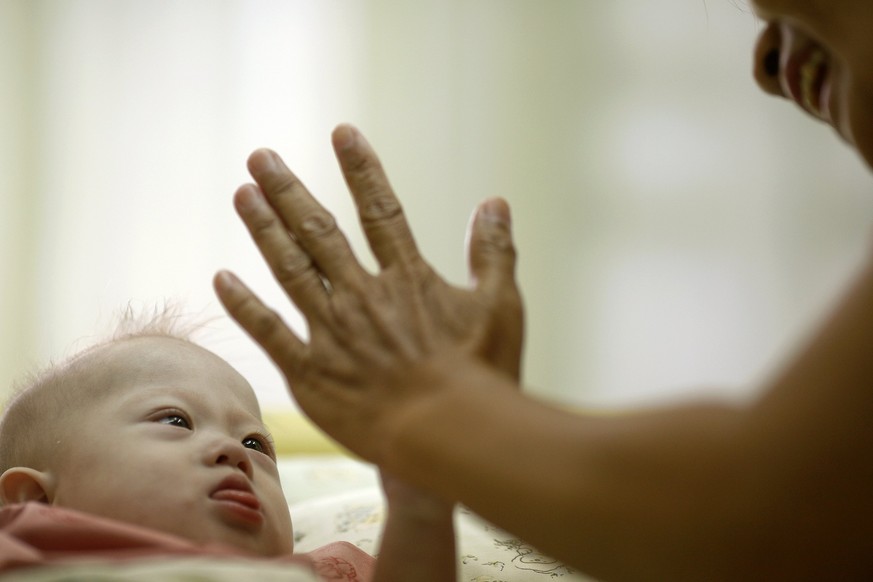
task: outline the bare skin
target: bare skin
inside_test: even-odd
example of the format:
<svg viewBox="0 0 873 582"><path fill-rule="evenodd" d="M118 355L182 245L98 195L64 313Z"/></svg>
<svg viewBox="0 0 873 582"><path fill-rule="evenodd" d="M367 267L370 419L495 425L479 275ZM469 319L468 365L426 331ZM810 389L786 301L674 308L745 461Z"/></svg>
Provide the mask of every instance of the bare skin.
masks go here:
<svg viewBox="0 0 873 582"><path fill-rule="evenodd" d="M442 499L459 501L550 554L593 575L613 580L823 579L836 569L848 579L865 578L873 571L871 511L873 483L873 395L873 360L867 357L873 338L873 270L869 268L817 335L753 405L741 408L703 403L605 418L571 414L540 403L518 392L517 367L505 363L518 355L521 343L521 311L513 276L515 260L507 205L499 200L488 201L472 223L470 257L474 282L469 290L455 289L439 279L418 254L398 203L373 150L354 128L342 126L334 132L335 149L381 271L372 276L357 264L332 220L273 152L257 151L249 160L257 186L243 186L235 197L239 212L281 285L307 318L311 340L303 342L237 279L225 271L216 277L216 289L226 308L281 368L297 401L310 417L346 446L406 482L429 489Z"/></svg>
<svg viewBox="0 0 873 582"><path fill-rule="evenodd" d="M869 32L873 23L873 17L868 0L754 0L751 5L766 25L759 38L754 55L754 77L765 92L794 101L809 114L832 126L845 142L853 146L869 165L873 166L873 68L873 37ZM814 80L805 92L802 79L805 75ZM765 66L767 54L772 53L771 66ZM808 58L811 53L817 53L815 63Z"/></svg>

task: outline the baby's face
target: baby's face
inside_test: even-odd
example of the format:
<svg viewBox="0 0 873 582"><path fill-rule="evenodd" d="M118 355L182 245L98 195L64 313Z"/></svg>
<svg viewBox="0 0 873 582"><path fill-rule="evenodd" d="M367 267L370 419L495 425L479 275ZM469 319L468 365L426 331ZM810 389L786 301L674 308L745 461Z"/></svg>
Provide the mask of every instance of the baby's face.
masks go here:
<svg viewBox="0 0 873 582"><path fill-rule="evenodd" d="M203 348L172 338L142 337L109 345L96 365L96 381L90 386L79 387L83 392L82 407L61 420L69 424L69 440L61 445L65 455L55 473L51 503L162 530L201 542L221 542L268 556L292 552L292 525L281 487L273 448L260 417L259 405L249 384L228 364Z"/></svg>

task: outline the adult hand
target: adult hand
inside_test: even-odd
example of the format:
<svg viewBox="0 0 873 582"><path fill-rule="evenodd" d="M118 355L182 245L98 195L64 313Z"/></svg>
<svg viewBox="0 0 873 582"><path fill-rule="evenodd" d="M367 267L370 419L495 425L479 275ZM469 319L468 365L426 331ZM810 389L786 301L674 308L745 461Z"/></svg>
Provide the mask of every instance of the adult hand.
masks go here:
<svg viewBox="0 0 873 582"><path fill-rule="evenodd" d="M214 281L217 294L232 317L261 345L282 371L298 404L318 425L351 450L372 461L379 462L379 433L394 415L437 389L410 379L413 369L434 359L471 358L486 361L518 381L523 330L521 300L514 278L515 252L511 236L509 207L502 199L491 199L478 206L470 226L468 246L471 286L465 289L449 285L420 256L400 205L372 148L355 128L343 124L333 132L333 146L346 181L354 198L365 235L381 269L373 276L359 264L331 215L314 198L274 152L259 149L250 156L247 166L256 183L242 186L235 195L235 206L276 279L307 320L309 339L306 343L232 274L220 271Z"/></svg>

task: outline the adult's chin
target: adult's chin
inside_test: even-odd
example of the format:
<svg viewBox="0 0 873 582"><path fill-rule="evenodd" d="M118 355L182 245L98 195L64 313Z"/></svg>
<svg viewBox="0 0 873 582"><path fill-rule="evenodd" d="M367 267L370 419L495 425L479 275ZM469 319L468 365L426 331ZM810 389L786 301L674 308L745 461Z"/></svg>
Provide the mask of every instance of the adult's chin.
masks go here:
<svg viewBox="0 0 873 582"><path fill-rule="evenodd" d="M862 140L856 140L855 146L858 151L866 163L869 171L873 171L873 136L868 136Z"/></svg>
<svg viewBox="0 0 873 582"><path fill-rule="evenodd" d="M854 147L865 161L869 169L873 172L873 101L866 100L856 96L850 103L848 121L846 130L841 132L848 143Z"/></svg>

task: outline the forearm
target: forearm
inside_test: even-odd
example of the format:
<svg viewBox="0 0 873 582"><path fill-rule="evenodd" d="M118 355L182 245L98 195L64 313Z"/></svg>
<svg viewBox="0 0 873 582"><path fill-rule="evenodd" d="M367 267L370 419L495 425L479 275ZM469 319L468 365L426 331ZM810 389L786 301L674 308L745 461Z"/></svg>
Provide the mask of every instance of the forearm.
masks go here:
<svg viewBox="0 0 873 582"><path fill-rule="evenodd" d="M559 559L610 580L633 579L681 579L684 574L714 574L707 579L717 579L726 569L735 540L727 539L743 527L741 506L753 495L746 495L738 412L730 408L708 405L647 412L621 417L580 416L540 404L511 390L511 381L485 368L453 360L450 364L422 369L414 381L449 383L395 419L384 453L384 464L401 477L464 503L476 512Z"/></svg>
<svg viewBox="0 0 873 582"><path fill-rule="evenodd" d="M216 289L224 305L281 368L298 403L311 419L351 450L410 483L470 506L483 516L569 564L609 580L764 579L776 571L781 579L830 578L834 563L843 578L869 579L871 570L873 463L873 363L873 265L813 343L755 405L743 410L722 406L687 406L607 418L571 414L518 395L514 381L494 369L517 370L522 334L520 297L514 279L515 257L507 205L496 199L481 206L471 229L470 259L473 288L455 289L437 276L418 253L399 204L371 147L353 128L341 127L334 134L335 149L381 271L372 276L361 267L332 218L273 153L257 151L248 162L258 186L246 185L237 192L236 206L279 282L306 317L310 338L305 342L240 282L225 272L216 277ZM400 519L386 531L387 564L403 564L406 523Z"/></svg>
<svg viewBox="0 0 873 582"><path fill-rule="evenodd" d="M426 485L447 498L457 500L543 550L594 575L610 580L827 579L837 571L847 579L868 579L871 571L873 464L873 391L873 361L870 357L873 335L873 264L812 338L754 403L741 409L715 405L692 405L607 417L576 415L540 404L515 392L512 380L468 358L456 357L420 365L405 381L430 387L429 393L395 415L385 438L384 465L411 482Z"/></svg>

